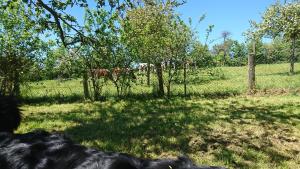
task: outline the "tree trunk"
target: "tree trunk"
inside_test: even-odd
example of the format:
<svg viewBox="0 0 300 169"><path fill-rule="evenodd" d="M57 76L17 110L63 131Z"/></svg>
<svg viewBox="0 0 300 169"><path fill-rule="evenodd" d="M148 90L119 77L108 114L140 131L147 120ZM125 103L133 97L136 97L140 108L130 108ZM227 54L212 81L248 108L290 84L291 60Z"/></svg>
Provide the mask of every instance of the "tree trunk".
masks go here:
<svg viewBox="0 0 300 169"><path fill-rule="evenodd" d="M183 64L184 72L184 95L186 98L187 94L187 80L186 82L187 74L187 68L186 64L187 65L185 60Z"/></svg>
<svg viewBox="0 0 300 169"><path fill-rule="evenodd" d="M164 90L163 77L161 63L156 63L155 66L156 66L156 70L158 82L158 88L159 86L158 94L159 96L163 96L164 94Z"/></svg>
<svg viewBox="0 0 300 169"><path fill-rule="evenodd" d="M92 83L94 91L94 100L98 101L100 97L99 87L98 84L95 79L92 79Z"/></svg>
<svg viewBox="0 0 300 169"><path fill-rule="evenodd" d="M116 82L115 85L117 89L117 94L119 98L120 96L120 88L118 84Z"/></svg>
<svg viewBox="0 0 300 169"><path fill-rule="evenodd" d="M172 74L172 66L171 68L172 63L170 60L169 64L170 63L169 67L167 68L169 68L168 71L168 79L167 90L167 94L169 98L171 94L171 88Z"/></svg>
<svg viewBox="0 0 300 169"><path fill-rule="evenodd" d="M147 65L147 85L150 86L150 81L151 71L150 62L148 62Z"/></svg>
<svg viewBox="0 0 300 169"><path fill-rule="evenodd" d="M100 99L100 95L99 86L96 78L93 72L91 72L91 76L92 78L91 79L93 87L94 93L94 100L96 100L96 101Z"/></svg>
<svg viewBox="0 0 300 169"><path fill-rule="evenodd" d="M0 90L0 95L4 95L8 94L9 90L8 91L9 86L8 88L9 84L7 77L4 77L1 82L1 90L0 88L1 92Z"/></svg>
<svg viewBox="0 0 300 169"><path fill-rule="evenodd" d="M84 97L86 99L90 99L89 89L88 84L88 76L87 72L84 72L83 75L83 83Z"/></svg>
<svg viewBox="0 0 300 169"><path fill-rule="evenodd" d="M223 62L223 66L227 65L226 64L226 52L224 48L224 51Z"/></svg>
<svg viewBox="0 0 300 169"><path fill-rule="evenodd" d="M248 60L248 69L249 67L248 72L248 92L249 94L253 94L255 91L255 63L256 49L255 51L256 46L256 42L253 42L253 49L252 53L249 53Z"/></svg>
<svg viewBox="0 0 300 169"><path fill-rule="evenodd" d="M223 47L224 54L223 57L223 66L225 66L226 62L226 47L225 42L226 44L226 39L224 36Z"/></svg>
<svg viewBox="0 0 300 169"><path fill-rule="evenodd" d="M295 51L296 45L295 47L296 42L296 38L293 38L292 43L292 52L290 60L290 73L293 74L295 73L294 69L295 57Z"/></svg>
<svg viewBox="0 0 300 169"><path fill-rule="evenodd" d="M20 95L20 78L19 73L17 70L15 73L13 87L12 95L16 96L17 97L21 96Z"/></svg>

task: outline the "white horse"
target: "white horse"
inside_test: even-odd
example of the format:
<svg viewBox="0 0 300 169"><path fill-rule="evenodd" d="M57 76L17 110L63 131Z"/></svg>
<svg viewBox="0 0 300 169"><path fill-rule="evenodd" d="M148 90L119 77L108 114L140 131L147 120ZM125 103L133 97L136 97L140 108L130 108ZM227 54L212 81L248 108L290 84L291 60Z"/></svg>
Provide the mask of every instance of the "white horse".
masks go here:
<svg viewBox="0 0 300 169"><path fill-rule="evenodd" d="M139 73L146 72L148 67L148 63L138 63L138 67ZM152 64L150 64L150 70L153 71L154 69L154 65Z"/></svg>

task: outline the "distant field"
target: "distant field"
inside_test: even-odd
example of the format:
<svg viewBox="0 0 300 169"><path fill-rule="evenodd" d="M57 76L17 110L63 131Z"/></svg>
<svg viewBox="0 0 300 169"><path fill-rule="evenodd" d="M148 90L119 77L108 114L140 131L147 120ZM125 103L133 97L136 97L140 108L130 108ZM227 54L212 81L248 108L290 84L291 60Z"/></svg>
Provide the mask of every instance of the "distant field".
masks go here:
<svg viewBox="0 0 300 169"><path fill-rule="evenodd" d="M187 98L176 96L169 99L148 97L143 97L142 93L146 96L151 94L152 88L139 84L133 87L132 92L135 97L128 97L124 99L115 98L116 92L113 86L109 85L105 87L103 94L107 96L106 101L100 102L83 101L81 84L79 79L62 82L54 81L44 81L30 84L22 89L29 102L22 106L24 113L24 120L18 132L22 133L37 129L45 129L49 131L60 131L64 132L77 142L100 150L125 152L142 157L171 157L182 154L188 155L200 164L225 166L231 168L248 168L279 169L300 168L300 72L292 76L288 75L288 64L280 64L276 65L257 65L257 79L259 91L255 96L246 96L247 67L226 67L213 70L203 70L192 73L189 78L189 91L192 95ZM174 85L174 95L182 94L182 85ZM300 68L300 64L296 64L296 69ZM177 79L179 83L182 79Z"/></svg>
<svg viewBox="0 0 300 169"><path fill-rule="evenodd" d="M222 67L220 68L197 70L190 70L188 78L188 94L198 96L224 96L241 94L246 92L247 84L247 67ZM57 99L61 98L73 100L83 98L83 92L81 79L75 79L71 80L67 80L63 81L59 80L51 80L29 83L22 88L22 93L24 97L35 99L44 98L53 98ZM281 92L280 89L285 89L285 91L293 92L295 90L300 89L300 71L297 71L296 75L292 76L288 74L289 66L288 64L275 64L271 65L258 65L256 70L257 74L257 85L258 89L264 91L264 90L273 89L269 92ZM148 95L152 93L152 88L145 85L146 81L145 77L138 76L137 84L133 84L131 92L132 95ZM172 95L182 95L183 91L182 76L180 76L172 87ZM103 87L102 95L107 96L117 96L116 88L110 83L109 83ZM152 83L156 83L155 75L152 75ZM296 71L300 64L296 64Z"/></svg>

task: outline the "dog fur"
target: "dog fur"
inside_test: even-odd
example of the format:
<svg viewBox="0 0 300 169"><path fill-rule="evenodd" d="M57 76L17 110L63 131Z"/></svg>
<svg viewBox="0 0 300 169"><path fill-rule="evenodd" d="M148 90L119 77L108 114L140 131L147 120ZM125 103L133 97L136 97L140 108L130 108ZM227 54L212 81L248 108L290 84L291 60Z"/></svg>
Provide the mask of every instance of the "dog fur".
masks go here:
<svg viewBox="0 0 300 169"><path fill-rule="evenodd" d="M18 107L18 104L14 98L8 97L0 96L0 169L225 169L221 167L197 167L188 157L179 157L176 159L145 159L134 157L128 154L112 152L104 152L89 148L83 146L75 143L63 134L55 133L49 133L45 131L37 131L24 134L14 134L13 131L19 126L21 119L21 114Z"/></svg>
<svg viewBox="0 0 300 169"><path fill-rule="evenodd" d="M19 104L17 100L14 97L10 96L1 96L0 94L0 132L12 132L17 129L20 124L21 120L21 114L19 108Z"/></svg>

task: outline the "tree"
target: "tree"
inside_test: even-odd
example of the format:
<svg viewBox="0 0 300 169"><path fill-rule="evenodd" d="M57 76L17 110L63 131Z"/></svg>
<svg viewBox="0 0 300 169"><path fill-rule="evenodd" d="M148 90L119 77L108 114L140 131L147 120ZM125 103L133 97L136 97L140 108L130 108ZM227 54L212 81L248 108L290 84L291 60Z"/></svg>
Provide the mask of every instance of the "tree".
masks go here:
<svg viewBox="0 0 300 169"><path fill-rule="evenodd" d="M131 73L130 66L134 58L128 51L122 43L121 40L120 15L117 11L113 12L110 12L103 9L97 10L86 9L85 22L86 37L94 40L85 46L90 50L89 60L87 67L90 70L102 68L109 70L109 75L108 79L111 80L117 89L118 95L123 95L128 93L134 77ZM101 81L92 75L92 80L94 88L95 97L100 97L99 85L102 86ZM120 71L120 72L116 74L116 71Z"/></svg>
<svg viewBox="0 0 300 169"><path fill-rule="evenodd" d="M223 31L221 34L222 39L223 37L223 53L224 51L223 58L223 65L227 64L226 63L226 59L227 51L229 47L227 46L229 46L226 42L226 41L231 34L229 31Z"/></svg>
<svg viewBox="0 0 300 169"><path fill-rule="evenodd" d="M217 44L213 46L213 50L212 53L216 56L215 59L219 64L221 66L223 66L229 63L230 59L229 57L230 53L231 46L232 46L234 42L233 40L228 38L224 43L224 40L221 44Z"/></svg>
<svg viewBox="0 0 300 169"><path fill-rule="evenodd" d="M69 54L68 50L64 47L56 47L56 48L47 53L47 56L43 62L46 75L47 79L64 78L71 78L73 73L76 72L73 70L71 70L76 68L73 64L72 62L76 60Z"/></svg>
<svg viewBox="0 0 300 169"><path fill-rule="evenodd" d="M89 8L89 2L85 0L73 0L63 1L53 0L49 1L37 0L16 0L19 2L23 2L23 5L27 7L23 9L28 13L28 19L35 24L36 31L40 33L44 33L45 31L49 31L55 33L60 41L64 47L75 47L87 45L99 43L91 36L86 36L85 31L84 25L80 25L76 18L69 14L68 10L72 9L73 7L84 8ZM96 10L103 10L114 13L119 11L120 15L124 12L126 8L132 8L136 5L135 1L128 0L124 1L116 0L96 0ZM14 1L8 0L2 0L0 6L1 9L5 10L14 8Z"/></svg>
<svg viewBox="0 0 300 169"><path fill-rule="evenodd" d="M40 39L37 30L33 28L35 24L30 17L31 13L26 11L26 7L24 5L21 1L14 1L10 3L10 8L4 9L0 7L0 42L1 40L0 49L0 76L2 79L0 80L1 86L0 90L0 94L6 94L20 96L20 85L28 73L35 59L42 55L43 51L43 43ZM4 2L0 2L0 6L2 6Z"/></svg>
<svg viewBox="0 0 300 169"><path fill-rule="evenodd" d="M246 64L247 63L246 59L247 61L247 49L244 43L240 43L237 41L233 41L233 44L231 46L229 52L230 50L231 57L231 61L230 65L235 66L242 66Z"/></svg>
<svg viewBox="0 0 300 169"><path fill-rule="evenodd" d="M185 96L187 92L186 89L186 65L188 60L187 57L191 46L192 38L192 32L188 26L178 17L175 17L172 21L169 29L173 31L168 32L170 33L169 37L167 41L166 47L168 50L166 53L166 59L168 62L167 66L168 70L168 77L166 85L167 89L167 95L170 96L171 94L171 83L173 82L173 78L176 76L179 69L176 65L176 63L181 62L183 66L184 72L184 89Z"/></svg>
<svg viewBox="0 0 300 169"><path fill-rule="evenodd" d="M122 41L130 52L132 56L133 55L140 61L147 63L147 85L150 86L150 62L155 58L152 53L151 48L153 48L155 44L153 44L154 36L155 32L154 28L155 28L154 24L156 24L154 16L150 16L155 13L155 8L151 6L146 3L147 7L140 7L128 11L127 14L122 23Z"/></svg>
<svg viewBox="0 0 300 169"><path fill-rule="evenodd" d="M209 50L208 43L209 38L213 30L214 26L215 25L208 25L207 30L206 28L205 41L203 45L197 38L197 35L200 33L196 30L198 25L205 19L206 15L202 15L199 19L197 25L191 32L191 44L189 53L189 57L194 63L194 68L198 67L196 66L205 67L209 67L213 65L214 65L212 56ZM193 19L189 18L189 26L192 27L192 20Z"/></svg>
<svg viewBox="0 0 300 169"><path fill-rule="evenodd" d="M290 54L289 50L290 46L288 42L286 42L283 38L279 37L276 37L272 42L263 44L262 49L263 47L263 62L262 62L258 60L258 63L269 63L267 64L276 63L284 62L288 60L289 60Z"/></svg>
<svg viewBox="0 0 300 169"><path fill-rule="evenodd" d="M142 60L144 60L150 63L150 60L155 65L159 88L158 95L164 95L164 85L163 74L161 64L170 54L168 47L170 36L172 36L172 32L171 27L174 16L174 6L173 1L168 1L165 3L156 3L149 5L149 4L127 11L126 16L122 24L123 28L123 33L122 37L128 49Z"/></svg>
<svg viewBox="0 0 300 169"><path fill-rule="evenodd" d="M290 73L294 75L294 64L296 60L295 53L296 55L296 41L300 36L300 2L296 1L292 3L287 3L283 5L282 6L279 2L269 7L263 15L262 17L263 19L259 26L260 31L265 34L272 37L278 36L282 36L291 42L291 46L290 67Z"/></svg>
<svg viewBox="0 0 300 169"><path fill-rule="evenodd" d="M209 50L208 46L206 45L201 44L199 41L194 41L191 48L190 56L192 60L196 63L196 65L203 68L215 66L215 62L211 53Z"/></svg>

